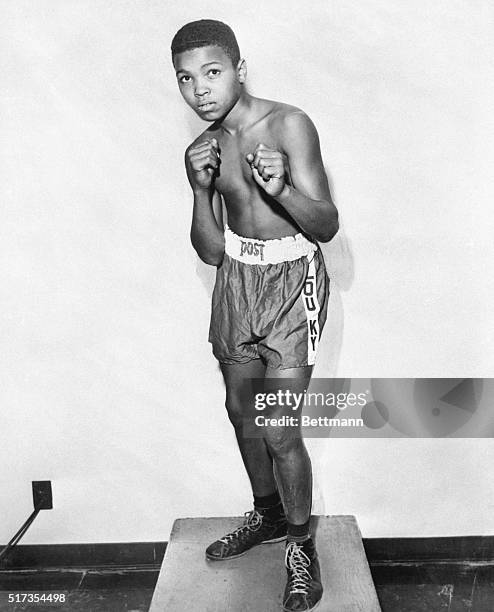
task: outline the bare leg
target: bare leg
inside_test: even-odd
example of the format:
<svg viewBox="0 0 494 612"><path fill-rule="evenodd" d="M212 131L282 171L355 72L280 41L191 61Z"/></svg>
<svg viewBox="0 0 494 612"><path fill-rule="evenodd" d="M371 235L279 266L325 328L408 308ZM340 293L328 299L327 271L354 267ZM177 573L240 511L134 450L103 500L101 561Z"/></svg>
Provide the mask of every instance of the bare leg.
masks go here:
<svg viewBox="0 0 494 612"><path fill-rule="evenodd" d="M239 449L255 496L265 496L273 493L277 488L273 470L273 461L265 441L261 438L243 438L243 418L254 416L255 410L252 402L241 393L246 378L264 378L266 367L259 358L245 364L220 364L226 387L226 406L229 417L234 427Z"/></svg>
<svg viewBox="0 0 494 612"><path fill-rule="evenodd" d="M270 426L265 428L265 439L270 453L274 460L277 478L280 484L285 511L288 521L293 524L302 525L310 518L312 499L312 473L310 459L300 432L296 436L292 427ZM279 389L289 389L295 393L303 393L308 387L312 371L312 366L280 370L267 368L265 377L274 381L269 380L269 391L274 391L276 386ZM276 407L270 415L274 417L281 416L287 411ZM290 377L290 381L282 381Z"/></svg>
<svg viewBox="0 0 494 612"><path fill-rule="evenodd" d="M246 553L251 548L259 544L279 541L291 536L297 536L296 527L305 532L311 509L311 464L301 436L293 436L288 427L265 427L264 437L244 437L244 419L253 420L256 415L254 398L251 393L251 383L245 380L255 378L263 380L265 390L291 389L295 393L303 392L307 388L310 378L312 367L278 371L267 369L259 359L245 364L221 365L226 387L226 405L229 417L234 426L239 448L255 497L270 497L277 489L277 481L280 485L285 514L279 502L260 513L256 508L246 518L243 525L211 544L206 550L206 558L212 561L231 559ZM292 540L290 551L297 546ZM275 412L279 413L283 410L276 407Z"/></svg>

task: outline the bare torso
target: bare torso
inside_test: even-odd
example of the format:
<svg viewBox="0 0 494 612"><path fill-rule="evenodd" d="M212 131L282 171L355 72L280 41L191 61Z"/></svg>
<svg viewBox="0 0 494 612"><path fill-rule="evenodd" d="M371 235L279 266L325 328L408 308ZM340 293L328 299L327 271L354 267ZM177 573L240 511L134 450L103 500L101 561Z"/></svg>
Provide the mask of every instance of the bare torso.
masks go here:
<svg viewBox="0 0 494 612"><path fill-rule="evenodd" d="M250 164L246 159L246 155L253 152L259 143L285 154L281 121L286 114L299 111L295 107L267 100L256 99L252 115L252 122L243 130L233 134L226 132L221 125L213 124L195 140L197 144L206 139L217 138L221 162L219 170L215 178L215 189L223 197L228 217L228 224L235 233L243 236L262 239L278 238L299 233L300 229L295 222L278 202L265 193L254 181ZM286 157L286 179L289 183L289 161Z"/></svg>

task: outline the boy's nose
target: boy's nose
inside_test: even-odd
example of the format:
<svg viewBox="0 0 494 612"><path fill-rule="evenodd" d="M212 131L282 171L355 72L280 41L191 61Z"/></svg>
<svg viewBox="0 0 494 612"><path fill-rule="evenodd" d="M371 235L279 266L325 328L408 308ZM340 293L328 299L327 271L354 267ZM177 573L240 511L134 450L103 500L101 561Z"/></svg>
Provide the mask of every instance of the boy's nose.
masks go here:
<svg viewBox="0 0 494 612"><path fill-rule="evenodd" d="M197 82L196 85L194 92L196 97L201 97L206 94L210 91L206 83Z"/></svg>

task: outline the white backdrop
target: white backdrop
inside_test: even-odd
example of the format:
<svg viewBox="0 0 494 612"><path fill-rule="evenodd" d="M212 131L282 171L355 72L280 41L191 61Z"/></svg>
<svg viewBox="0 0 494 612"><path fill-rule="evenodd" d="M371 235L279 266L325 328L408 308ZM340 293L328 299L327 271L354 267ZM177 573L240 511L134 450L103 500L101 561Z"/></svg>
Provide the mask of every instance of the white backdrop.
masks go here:
<svg viewBox="0 0 494 612"><path fill-rule="evenodd" d="M325 249L333 282L330 316L315 376L479 377L492 375L493 343L492 206L494 200L492 119L494 10L490 0L320 0L305 10L294 0L234 4L218 0L210 10L197 0L180 3L150 0L0 0L0 74L1 90L0 195L1 491L0 542L6 542L32 510L31 480L52 479L55 509L41 513L23 542L45 543L167 540L174 517L239 514L251 506L249 487L224 410L222 379L207 342L209 299L214 270L197 261L188 239L192 202L183 167L183 150L203 126L178 94L169 55L171 36L187 21L207 17L225 20L235 29L249 69L249 88L254 94L303 107L318 127L326 166L342 222L341 232ZM488 534L494 530L493 443L489 440L340 440L309 441L315 462L315 512L356 514L365 537Z"/></svg>

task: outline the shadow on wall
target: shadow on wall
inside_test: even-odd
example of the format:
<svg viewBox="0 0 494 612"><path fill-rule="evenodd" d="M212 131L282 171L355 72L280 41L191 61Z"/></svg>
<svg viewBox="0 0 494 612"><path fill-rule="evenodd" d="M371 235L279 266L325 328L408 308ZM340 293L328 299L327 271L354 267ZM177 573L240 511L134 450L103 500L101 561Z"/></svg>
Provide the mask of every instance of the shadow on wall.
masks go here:
<svg viewBox="0 0 494 612"><path fill-rule="evenodd" d="M320 247L323 254L330 282L330 295L327 320L321 339L318 351L317 361L313 373L313 378L336 377L342 347L344 323L344 309L341 293L350 290L354 279L354 260L351 244L345 232L341 211L339 211L340 228L335 237L328 243L321 243ZM305 441L310 451L313 473L312 515L323 515L331 513L331 508L327 507L325 496L327 455L328 451L328 438L314 438ZM325 167L331 194L335 192L330 171Z"/></svg>
<svg viewBox="0 0 494 612"><path fill-rule="evenodd" d="M347 291L350 289L354 279L354 259L350 242L345 232L341 211L339 211L340 228L334 239L327 243L321 245L321 249L325 258L326 265L328 273L331 279L341 291ZM329 169L325 167L331 194L335 193L332 177Z"/></svg>
<svg viewBox="0 0 494 612"><path fill-rule="evenodd" d="M339 211L340 227L335 237L328 243L320 243L320 247L323 254L328 275L330 279L330 294L327 319L324 331L319 345L317 362L312 377L336 377L343 339L344 317L344 311L341 293L350 289L354 278L354 260L350 242L345 232L341 211ZM331 193L334 193L333 183L330 171L325 167Z"/></svg>

